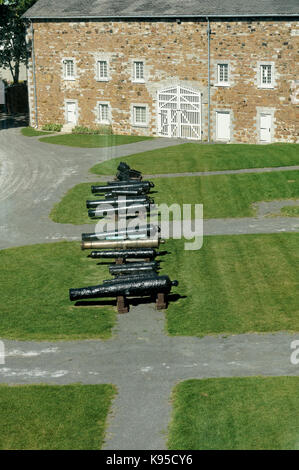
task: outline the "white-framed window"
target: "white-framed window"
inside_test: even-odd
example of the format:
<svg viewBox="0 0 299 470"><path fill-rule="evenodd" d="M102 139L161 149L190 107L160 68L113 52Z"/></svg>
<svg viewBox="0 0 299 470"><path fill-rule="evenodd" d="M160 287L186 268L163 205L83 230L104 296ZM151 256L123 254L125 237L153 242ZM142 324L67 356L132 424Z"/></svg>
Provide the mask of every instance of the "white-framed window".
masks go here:
<svg viewBox="0 0 299 470"><path fill-rule="evenodd" d="M142 61L134 61L133 66L133 80L136 82L144 82L144 62Z"/></svg>
<svg viewBox="0 0 299 470"><path fill-rule="evenodd" d="M109 77L108 72L108 61L106 60L98 60L97 63L97 76L98 80L104 80L104 81L108 80Z"/></svg>
<svg viewBox="0 0 299 470"><path fill-rule="evenodd" d="M260 66L260 86L263 87L273 87L273 66L270 64L263 64L261 65Z"/></svg>
<svg viewBox="0 0 299 470"><path fill-rule="evenodd" d="M99 103L98 106L98 121L101 123L110 123L110 115L109 104L107 103Z"/></svg>
<svg viewBox="0 0 299 470"><path fill-rule="evenodd" d="M75 78L75 63L74 59L64 59L63 62L63 76L65 80L74 80Z"/></svg>
<svg viewBox="0 0 299 470"><path fill-rule="evenodd" d="M217 74L218 84L228 84L229 80L229 65L226 63L221 63L217 65Z"/></svg>
<svg viewBox="0 0 299 470"><path fill-rule="evenodd" d="M145 126L147 123L147 111L146 106L133 106L133 124L136 125L141 125Z"/></svg>

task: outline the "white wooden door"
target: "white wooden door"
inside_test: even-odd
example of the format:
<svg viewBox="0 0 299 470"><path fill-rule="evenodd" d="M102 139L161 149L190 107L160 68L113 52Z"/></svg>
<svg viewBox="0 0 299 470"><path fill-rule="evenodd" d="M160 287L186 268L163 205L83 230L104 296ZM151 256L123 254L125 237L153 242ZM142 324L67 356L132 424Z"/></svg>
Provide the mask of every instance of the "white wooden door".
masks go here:
<svg viewBox="0 0 299 470"><path fill-rule="evenodd" d="M260 117L260 141L263 142L271 142L271 132L272 122L272 118L271 114L261 114Z"/></svg>
<svg viewBox="0 0 299 470"><path fill-rule="evenodd" d="M230 113L228 112L217 112L216 115L216 139L219 140L229 141L230 139Z"/></svg>
<svg viewBox="0 0 299 470"><path fill-rule="evenodd" d="M194 90L180 86L174 86L158 92L158 131L159 135L167 137L174 137L199 140L201 139L201 95Z"/></svg>
<svg viewBox="0 0 299 470"><path fill-rule="evenodd" d="M75 124L76 122L76 103L74 102L67 102L66 105L67 123L70 123Z"/></svg>

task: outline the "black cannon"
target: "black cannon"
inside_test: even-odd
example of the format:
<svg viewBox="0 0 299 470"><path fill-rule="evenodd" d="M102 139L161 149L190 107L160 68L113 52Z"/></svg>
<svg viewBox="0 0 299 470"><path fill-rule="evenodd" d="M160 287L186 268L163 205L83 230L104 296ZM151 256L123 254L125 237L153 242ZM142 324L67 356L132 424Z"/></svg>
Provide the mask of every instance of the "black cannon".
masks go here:
<svg viewBox="0 0 299 470"><path fill-rule="evenodd" d="M157 278L158 276L157 272L153 271L149 271L141 273L137 271L130 273L132 274L118 276L112 279L108 279L103 281L103 284L113 284L117 283L126 282L129 280L136 280Z"/></svg>
<svg viewBox="0 0 299 470"><path fill-rule="evenodd" d="M153 248L137 248L133 249L123 249L113 250L115 249L109 250L93 251L87 256L93 259L153 259L161 255L165 254L165 251L159 252Z"/></svg>
<svg viewBox="0 0 299 470"><path fill-rule="evenodd" d="M110 282L100 285L69 290L70 300L75 301L85 299L100 298L122 296L151 296L159 293L164 294L169 294L171 290L172 286L178 286L178 280L171 281L168 276L159 276L154 278L150 276L151 277L143 277L140 279L127 279L120 282Z"/></svg>
<svg viewBox="0 0 299 470"><path fill-rule="evenodd" d="M149 181L142 181L128 180L120 181L115 180L111 181L108 181L107 183L108 185L112 185L116 187L129 186L141 185L147 186L154 187L154 183L153 183Z"/></svg>
<svg viewBox="0 0 299 470"><path fill-rule="evenodd" d="M136 190L142 190L143 193L149 192L154 186L154 183L153 183L149 181L142 181L138 182L134 181L126 181L124 182L108 182L108 184L107 185L103 185L91 186L91 192L94 193L105 193L121 189Z"/></svg>
<svg viewBox="0 0 299 470"><path fill-rule="evenodd" d="M108 204L113 206L117 206L119 204L126 204L137 203L154 204L154 199L149 197L145 195L140 195L134 196L136 195L132 196L128 196L109 198L93 200L87 200L86 202L86 206L88 209L92 208L96 208L103 205Z"/></svg>
<svg viewBox="0 0 299 470"><path fill-rule="evenodd" d="M122 196L129 196L127 197L134 196L140 196L144 195L150 191L146 190L142 187L135 188L131 190L129 185L127 188L122 188L109 191L104 194L105 198L109 199L110 198Z"/></svg>
<svg viewBox="0 0 299 470"><path fill-rule="evenodd" d="M127 204L122 204L110 207L107 207L103 206L103 209L99 208L95 209L89 209L88 212L88 216L92 218L104 217L106 215L110 215L117 214L122 211L129 211L129 215L134 215L136 210L137 211L142 211L149 212L151 207L151 203L142 203L137 202L126 205Z"/></svg>
<svg viewBox="0 0 299 470"><path fill-rule="evenodd" d="M147 262L135 262L123 264L114 264L109 266L109 271L111 275L115 275L119 276L120 275L131 274L135 272L142 273L150 272L152 271L156 271L159 269L159 265L160 263L156 261L151 261Z"/></svg>
<svg viewBox="0 0 299 470"><path fill-rule="evenodd" d="M96 241L102 239L106 239L110 237L120 237L129 238L131 234L132 236L145 235L153 237L155 234L161 230L159 226L155 226L150 224L143 226L129 227L121 229L110 231L94 233L82 233L82 241Z"/></svg>
<svg viewBox="0 0 299 470"><path fill-rule="evenodd" d="M132 179L137 180L141 180L142 178L141 172L134 169L130 168L130 166L124 162L120 162L120 163L117 168L118 172L116 176L118 180L127 180Z"/></svg>

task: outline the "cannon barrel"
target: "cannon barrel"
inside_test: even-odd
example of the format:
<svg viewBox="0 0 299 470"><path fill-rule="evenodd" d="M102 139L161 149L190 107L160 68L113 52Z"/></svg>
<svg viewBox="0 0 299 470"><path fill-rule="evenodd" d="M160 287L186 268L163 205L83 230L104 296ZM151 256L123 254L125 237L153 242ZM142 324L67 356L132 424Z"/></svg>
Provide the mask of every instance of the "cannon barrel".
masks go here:
<svg viewBox="0 0 299 470"><path fill-rule="evenodd" d="M154 270L155 271L159 269L159 262L155 261L149 261L147 262L135 262L123 264L114 264L109 266L109 271L111 275L114 275L129 274L136 271L140 272L140 273Z"/></svg>
<svg viewBox="0 0 299 470"><path fill-rule="evenodd" d="M110 192L116 190L122 189L133 190L138 190L142 189L143 192L148 192L154 187L154 183L147 181L126 181L118 182L114 181L116 182L108 182L108 184L107 185L103 185L91 186L91 192L94 193L103 193Z"/></svg>
<svg viewBox="0 0 299 470"><path fill-rule="evenodd" d="M127 171L117 172L116 177L118 181L126 181L130 180L135 181L141 181L142 179L141 173L136 171L137 170L131 170Z"/></svg>
<svg viewBox="0 0 299 470"><path fill-rule="evenodd" d="M178 280L171 281L168 276L159 276L157 277L152 277L137 279L128 279L121 282L111 283L107 283L100 285L69 290L70 298L71 301L103 297L128 296L146 296L161 293L168 294L171 290L172 286L178 286Z"/></svg>
<svg viewBox="0 0 299 470"><path fill-rule="evenodd" d="M86 206L88 209L93 208L95 208L101 205L108 204L115 206L119 204L126 204L138 202L139 203L153 204L154 202L153 198L149 198L148 196L144 195L138 195L136 196L128 196L130 197L125 196L121 198L116 197L112 198L92 200L87 200L86 202Z"/></svg>
<svg viewBox="0 0 299 470"><path fill-rule="evenodd" d="M126 282L129 280L136 280L153 278L157 278L158 276L157 271L156 273L153 269L152 271L148 271L146 272L140 273L137 271L135 271L127 275L121 275L116 277L112 279L108 279L103 281L103 284L107 285L108 284L113 284L117 283Z"/></svg>
<svg viewBox="0 0 299 470"><path fill-rule="evenodd" d="M143 239L129 240L131 239L125 240L113 240L91 241L81 241L81 250L90 249L116 249L139 248L152 248L159 247L160 243L164 244L166 240L162 240L158 239Z"/></svg>
<svg viewBox="0 0 299 470"><path fill-rule="evenodd" d="M97 217L102 217L109 214L113 214L118 213L121 211L129 211L129 215L133 215L131 211L136 211L143 210L147 212L149 212L151 204L149 203L141 203L135 202L137 203L133 203L126 205L127 204L122 204L110 207L105 207L103 204L103 208L93 209L88 209L88 216L92 218Z"/></svg>
<svg viewBox="0 0 299 470"><path fill-rule="evenodd" d="M108 185L112 185L117 187L128 186L138 186L136 185L143 186L147 186L151 188L152 188L155 186L153 182L147 180L143 181L137 181L129 179L130 180L118 181L116 180L107 182Z"/></svg>
<svg viewBox="0 0 299 470"><path fill-rule="evenodd" d="M133 259L153 259L162 254L164 252L159 252L152 248L139 248L131 249L127 249L111 250L97 251L93 251L87 256L94 259L115 259L119 258L128 259L128 258Z"/></svg>
<svg viewBox="0 0 299 470"><path fill-rule="evenodd" d="M111 190L110 192L106 192L104 195L105 198L108 199L112 197L127 196L127 197L134 196L144 196L148 191L142 187L132 189L129 187L125 188L123 188Z"/></svg>
<svg viewBox="0 0 299 470"><path fill-rule="evenodd" d="M143 226L129 227L121 229L111 231L94 233L82 233L82 241L96 241L101 239L105 239L108 237L117 237L122 236L125 238L129 238L130 234L135 236L140 235L145 235L154 236L156 233L161 231L160 226L155 226L151 224L147 224L149 225Z"/></svg>

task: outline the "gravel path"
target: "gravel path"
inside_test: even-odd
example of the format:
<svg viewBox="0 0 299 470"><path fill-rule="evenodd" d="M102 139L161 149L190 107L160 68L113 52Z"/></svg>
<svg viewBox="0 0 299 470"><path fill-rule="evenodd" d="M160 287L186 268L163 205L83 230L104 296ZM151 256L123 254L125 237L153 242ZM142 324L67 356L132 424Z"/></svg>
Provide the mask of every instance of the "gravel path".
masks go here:
<svg viewBox="0 0 299 470"><path fill-rule="evenodd" d="M165 449L167 428L171 413L170 396L172 388L177 382L190 378L242 376L255 375L299 375L299 368L290 363L291 342L299 337L285 333L259 335L255 334L198 338L188 337L168 337L165 332L165 313L155 311L152 305L145 303L131 308L130 314L119 315L112 339L107 341L38 342L4 341L6 360L4 365L0 365L0 382L17 384L42 383L64 384L76 382L89 383L115 383L119 393L113 405L113 412L110 418L105 448L117 450L128 449ZM54 203L60 200L63 194L78 182L95 180L95 176L88 174L88 169L97 162L142 151L174 145L184 142L161 139L105 149L77 149L40 143L37 139L23 138L17 129L0 130L0 248L68 239L79 239L82 231L89 231L92 226L77 226L57 224L49 220L48 215ZM269 233L284 231L299 231L298 218L264 218L258 217L237 219L211 219L204 221L204 234Z"/></svg>
<svg viewBox="0 0 299 470"><path fill-rule="evenodd" d="M114 383L118 389L118 394L113 406L113 414L110 416L105 448L117 450L144 450L166 449L166 439L167 429L171 416L170 398L172 389L177 382L192 378L225 377L263 375L268 376L299 375L299 367L291 364L291 341L298 340L299 336L282 333L257 335L253 334L197 338L193 337L169 337L164 332L164 314L156 311L149 303L132 308L128 314L118 316L117 326L112 339L107 341L45 342L41 343L29 342L5 341L6 355L6 364L0 367L0 382L18 384L38 383L63 384L78 382L89 384Z"/></svg>

